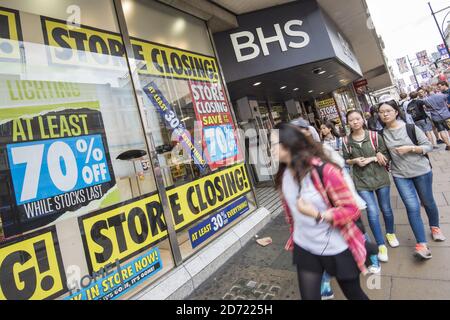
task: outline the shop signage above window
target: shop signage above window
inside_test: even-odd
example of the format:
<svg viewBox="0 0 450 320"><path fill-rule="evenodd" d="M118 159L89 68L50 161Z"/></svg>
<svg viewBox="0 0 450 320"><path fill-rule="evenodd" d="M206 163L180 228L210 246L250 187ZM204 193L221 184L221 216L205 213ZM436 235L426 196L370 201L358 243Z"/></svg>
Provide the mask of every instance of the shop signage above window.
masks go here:
<svg viewBox="0 0 450 320"><path fill-rule="evenodd" d="M263 29L260 27L256 28L256 31L261 48L255 43L255 35L250 31L243 31L231 34L230 36L236 56L237 62L241 62L251 60L257 58L260 54L262 50L264 56L270 55L268 44L271 43L278 43L282 52L286 51L290 48L298 49L306 47L310 42L310 37L307 32L293 30L294 26L300 27L304 24L302 20L289 20L284 26L284 32L287 36L298 37L302 39L300 42L286 41L279 23L273 25L276 35L269 37L265 36ZM243 52L246 49L251 49L252 52L244 55ZM245 42L241 41L246 38ZM273 32L272 28L269 32Z"/></svg>
<svg viewBox="0 0 450 320"><path fill-rule="evenodd" d="M359 67L349 43L331 20L320 8L316 0L307 0L303 1L297 1L241 15L237 17L239 28L214 34L214 39L226 79L228 83L319 61L330 59L337 59L359 73Z"/></svg>
<svg viewBox="0 0 450 320"><path fill-rule="evenodd" d="M51 63L57 65L99 68L111 70L126 70L125 51L122 40L119 34L85 26L71 30L64 21L45 17L41 17L45 43L48 47L48 56ZM132 47L137 63L141 62L139 73L141 74L179 79L216 82L220 80L217 62L215 58L142 40L131 38Z"/></svg>

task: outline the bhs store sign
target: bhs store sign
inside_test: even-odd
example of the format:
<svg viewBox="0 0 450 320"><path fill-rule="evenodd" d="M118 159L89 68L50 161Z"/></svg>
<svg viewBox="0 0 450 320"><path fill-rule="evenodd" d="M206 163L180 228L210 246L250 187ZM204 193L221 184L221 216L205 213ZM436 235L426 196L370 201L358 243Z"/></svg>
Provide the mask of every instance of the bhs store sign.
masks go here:
<svg viewBox="0 0 450 320"><path fill-rule="evenodd" d="M275 36L267 36L265 35L262 27L256 28L256 35L258 38L260 46L255 42L255 34L250 31L243 31L231 34L230 36L237 62L243 62L257 58L262 52L264 56L269 56L270 52L268 46L269 43L278 43L279 46L282 52L288 51L288 48L299 49L306 47L310 42L310 37L308 33L299 30L303 24L303 20L290 20L284 24L283 30L278 23L273 25ZM298 38L299 42L289 41L285 40L284 33L288 36ZM273 30L268 31L272 34Z"/></svg>

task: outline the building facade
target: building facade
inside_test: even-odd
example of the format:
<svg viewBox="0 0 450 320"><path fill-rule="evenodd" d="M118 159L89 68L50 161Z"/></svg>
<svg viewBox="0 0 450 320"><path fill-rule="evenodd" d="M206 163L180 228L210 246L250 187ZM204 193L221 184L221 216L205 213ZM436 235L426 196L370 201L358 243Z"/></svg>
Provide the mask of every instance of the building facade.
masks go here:
<svg viewBox="0 0 450 320"><path fill-rule="evenodd" d="M336 7L335 1L281 1L280 8L271 2L247 1L242 13L236 11L242 1L62 0L55 1L35 0L0 1L0 299L19 300L40 299L95 300L128 299L161 299L185 296L228 257L248 241L258 228L270 220L270 213L256 203L255 182L271 181L271 174L258 175L250 164L248 140L235 130L257 121L259 128L270 128L278 121L287 121L300 114L312 119L326 116L342 119L344 108L357 108L358 100L353 81L366 77L368 87L384 86L383 61L359 54L377 46L371 30L361 34L352 33L363 21L356 19L366 8L364 1L351 0L347 7ZM244 49L236 55L220 42L220 34L241 32L258 38L258 26L265 32L258 45L259 55ZM256 15L259 9L280 11L282 19L258 25L243 14ZM292 83L260 80L263 94L253 91L255 80L275 74ZM234 66L227 59L228 53L247 63L252 55L257 63L246 67ZM331 77L326 81L312 81L324 71ZM285 70L295 70L301 78L292 77ZM284 85L290 94L279 94ZM348 13L347 17L336 16L336 12ZM260 63L267 55L270 63Z"/></svg>

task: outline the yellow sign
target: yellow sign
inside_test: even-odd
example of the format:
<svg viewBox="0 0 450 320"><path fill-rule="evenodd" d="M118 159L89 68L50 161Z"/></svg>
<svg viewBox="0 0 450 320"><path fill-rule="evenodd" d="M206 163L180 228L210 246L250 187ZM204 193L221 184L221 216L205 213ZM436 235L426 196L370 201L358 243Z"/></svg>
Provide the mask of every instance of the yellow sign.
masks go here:
<svg viewBox="0 0 450 320"><path fill-rule="evenodd" d="M167 229L160 200L158 193L150 196L129 202L116 208L93 213L79 218L84 243L88 258L88 265L91 272L99 270L103 267L118 260L123 261L150 247L167 236ZM231 201L250 191L250 183L244 164L224 170L182 186L167 190L168 202L170 206L176 230L180 230L200 219Z"/></svg>
<svg viewBox="0 0 450 320"><path fill-rule="evenodd" d="M19 15L18 11L10 9L4 8L0 8L0 61L3 60L9 61L10 60L20 60L21 56L20 51L20 43L22 40L22 36L21 32Z"/></svg>
<svg viewBox="0 0 450 320"><path fill-rule="evenodd" d="M66 291L64 268L62 264L61 256L57 242L56 230L53 227L37 234L29 235L12 243L6 243L0 247L0 300L38 300L56 298Z"/></svg>
<svg viewBox="0 0 450 320"><path fill-rule="evenodd" d="M126 69L126 62L124 58L124 48L120 35L92 28L79 28L69 29L66 22L46 17L41 17L45 44L49 46L48 49L49 58L53 64L70 65L84 67L90 67L111 69L115 70L120 69Z"/></svg>
<svg viewBox="0 0 450 320"><path fill-rule="evenodd" d="M232 200L245 194L250 191L250 182L244 165L243 164L221 171L190 183L167 191L168 198L175 224L175 229L179 230L184 227L199 219L221 207Z"/></svg>
<svg viewBox="0 0 450 320"><path fill-rule="evenodd" d="M49 46L49 53L51 62L57 64L112 69L126 69L125 50L121 37L119 34L84 26L70 30L64 21L43 17L42 22L44 29L45 44ZM139 69L139 73L154 76L181 79L209 81L217 82L219 79L218 66L215 58L169 47L138 39L132 38L131 43L136 60L143 62Z"/></svg>
<svg viewBox="0 0 450 320"><path fill-rule="evenodd" d="M142 74L180 79L218 82L219 79L217 63L215 58L202 55L157 44L136 39L131 39L131 43L137 60L145 61L145 65L138 71Z"/></svg>
<svg viewBox="0 0 450 320"><path fill-rule="evenodd" d="M320 116L322 120L326 122L332 120L334 120L337 124L341 124L341 122L337 106L336 107L335 99L331 98L329 99L317 101L317 105Z"/></svg>

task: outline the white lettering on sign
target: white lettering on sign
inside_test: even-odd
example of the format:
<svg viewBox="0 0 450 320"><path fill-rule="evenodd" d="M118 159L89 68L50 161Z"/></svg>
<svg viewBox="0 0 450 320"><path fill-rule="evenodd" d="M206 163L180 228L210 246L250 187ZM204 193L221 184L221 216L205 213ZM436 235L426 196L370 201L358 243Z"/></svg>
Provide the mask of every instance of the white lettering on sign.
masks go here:
<svg viewBox="0 0 450 320"><path fill-rule="evenodd" d="M278 42L279 45L282 52L288 51L288 47L295 49L305 48L310 42L310 37L307 32L292 29L293 26L303 26L303 20L290 20L284 24L284 33L289 36L302 38L302 42L295 42L291 41L287 45L280 25L281 24L274 24L275 36L266 37L261 27L256 28L256 32L261 46L261 49L255 42L255 35L249 31L244 31L231 34L230 36L235 53L236 58L239 63L257 58L260 54L262 48L263 55L266 56L270 55L268 44ZM251 53L243 54L244 49L251 50ZM247 39L243 43L242 39Z"/></svg>

